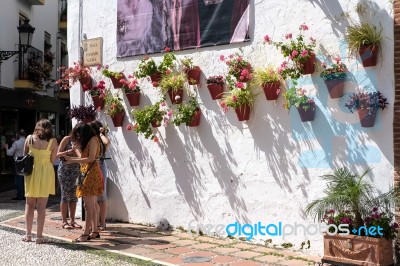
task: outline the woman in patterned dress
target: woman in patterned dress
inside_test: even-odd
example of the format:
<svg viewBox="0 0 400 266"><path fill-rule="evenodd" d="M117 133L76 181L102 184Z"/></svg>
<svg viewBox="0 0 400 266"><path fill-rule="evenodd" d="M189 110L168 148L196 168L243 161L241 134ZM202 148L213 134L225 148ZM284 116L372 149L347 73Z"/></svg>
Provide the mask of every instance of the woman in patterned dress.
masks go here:
<svg viewBox="0 0 400 266"><path fill-rule="evenodd" d="M62 228L66 229L77 228L83 228L79 225L75 222L75 214L77 202L78 200L76 196L76 180L80 173L80 166L78 163L68 164L64 164L64 156L70 156L77 157L76 148L72 142L70 135L63 138L60 143L57 155L60 157L60 162L57 173L58 178L61 190L61 197L60 208L62 219ZM67 214L69 208L70 223L68 223L67 218Z"/></svg>
<svg viewBox="0 0 400 266"><path fill-rule="evenodd" d="M77 146L82 154L80 158L68 156L65 156L64 164L80 163L80 169L81 173L87 173L86 177L84 178L82 186L78 186L76 192L77 197L83 197L86 213L87 213L84 228L84 232L80 237L76 239L76 242L85 242L95 238L100 238L100 235L97 230L98 220L96 213L95 206L97 200L97 196L101 195L103 191L103 179L99 163L100 149L100 143L96 134L90 125L83 123L79 123L76 127L71 136L72 140ZM90 227L94 230L90 234Z"/></svg>
<svg viewBox="0 0 400 266"><path fill-rule="evenodd" d="M55 195L55 176L53 164L56 159L57 151L57 142L55 138L53 138L53 130L52 125L48 119L42 119L37 122L34 131L34 133L26 138L24 149L24 154L31 153L34 158L33 172L25 178L25 188L26 206L25 210L26 228L27 229L26 234L23 239L23 241L28 242L32 241L31 233L33 224L35 205L37 210L37 228L36 243L40 244L48 242L43 237L43 230L47 203L49 194Z"/></svg>

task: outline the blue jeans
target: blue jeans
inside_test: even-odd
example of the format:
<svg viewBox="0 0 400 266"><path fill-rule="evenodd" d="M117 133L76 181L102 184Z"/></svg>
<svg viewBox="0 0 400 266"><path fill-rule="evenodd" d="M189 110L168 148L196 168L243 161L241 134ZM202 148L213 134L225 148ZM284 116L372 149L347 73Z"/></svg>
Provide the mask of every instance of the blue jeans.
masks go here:
<svg viewBox="0 0 400 266"><path fill-rule="evenodd" d="M23 198L25 197L24 180L24 176L19 175L15 175L15 184L17 192L16 198Z"/></svg>

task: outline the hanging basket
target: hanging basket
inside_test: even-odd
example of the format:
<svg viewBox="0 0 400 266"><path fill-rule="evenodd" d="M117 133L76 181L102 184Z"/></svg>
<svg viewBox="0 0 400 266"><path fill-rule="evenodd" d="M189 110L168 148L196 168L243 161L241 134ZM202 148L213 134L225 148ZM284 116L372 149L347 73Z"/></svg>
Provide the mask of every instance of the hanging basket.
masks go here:
<svg viewBox="0 0 400 266"><path fill-rule="evenodd" d="M190 123L186 124L188 125L186 126L193 127L199 126L200 122L201 115L201 111L199 107L195 112Z"/></svg>
<svg viewBox="0 0 400 266"><path fill-rule="evenodd" d="M135 93L130 93L126 94L126 96L131 107L132 106L139 106L140 104L140 92L133 92Z"/></svg>
<svg viewBox="0 0 400 266"><path fill-rule="evenodd" d="M186 72L187 78L188 81L190 85L196 85L200 83L200 79L201 71L200 67L196 66L194 66L194 67Z"/></svg>
<svg viewBox="0 0 400 266"><path fill-rule="evenodd" d="M343 96L344 87L345 83L345 79L332 79L330 80L326 80L324 81L327 87L330 97L330 98L334 99L335 98L339 98Z"/></svg>
<svg viewBox="0 0 400 266"><path fill-rule="evenodd" d="M313 121L315 117L315 103L310 103L312 104L307 104L308 108L306 109L305 110L304 105L301 105L298 107L297 108L302 122L306 122Z"/></svg>
<svg viewBox="0 0 400 266"><path fill-rule="evenodd" d="M154 120L150 122L152 123L151 124L153 128L156 128L161 126L161 122L157 121L159 120Z"/></svg>
<svg viewBox="0 0 400 266"><path fill-rule="evenodd" d="M211 97L213 100L222 99L224 87L220 85L214 84L208 84L207 86L210 93Z"/></svg>
<svg viewBox="0 0 400 266"><path fill-rule="evenodd" d="M280 87L280 81L276 81L276 82L267 83L263 85L263 89L267 100L274 100L278 99L279 95Z"/></svg>
<svg viewBox="0 0 400 266"><path fill-rule="evenodd" d="M370 128L368 127L373 127L375 123L377 111L377 109L373 108L369 108L371 109L357 109L361 125L361 127Z"/></svg>
<svg viewBox="0 0 400 266"><path fill-rule="evenodd" d="M377 60L379 48L379 46L375 45L371 45L373 46L361 46L359 50L359 54L362 61L363 66L366 67L374 66L377 64Z"/></svg>
<svg viewBox="0 0 400 266"><path fill-rule="evenodd" d="M250 116L250 106L248 104L244 104L239 107L235 108L235 111L237 115L239 121L242 121L249 120Z"/></svg>
<svg viewBox="0 0 400 266"><path fill-rule="evenodd" d="M307 61L302 64L302 74L305 75L309 74L313 74L315 70L315 59L316 57L314 53L311 53L311 55L307 60Z"/></svg>
<svg viewBox="0 0 400 266"><path fill-rule="evenodd" d="M175 90L170 89L169 91L168 89L168 94L171 100L171 103L174 104L178 104L182 103L183 97L183 89L179 89ZM179 96L178 98L176 97Z"/></svg>
<svg viewBox="0 0 400 266"><path fill-rule="evenodd" d="M98 109L103 110L105 103L104 98L97 96L92 96L93 106L94 104L95 109Z"/></svg>
<svg viewBox="0 0 400 266"><path fill-rule="evenodd" d="M120 73L120 75L118 79L114 76L111 76L110 78L115 89L118 89L123 87L123 85L120 81L121 79L125 79L125 75L122 73Z"/></svg>
<svg viewBox="0 0 400 266"><path fill-rule="evenodd" d="M113 122L115 128L116 127L122 127L124 120L125 116L125 112L123 111L119 113L112 117L111 118Z"/></svg>
<svg viewBox="0 0 400 266"><path fill-rule="evenodd" d="M89 77L79 79L79 81L81 84L83 91L86 91L92 88L92 79L89 75Z"/></svg>

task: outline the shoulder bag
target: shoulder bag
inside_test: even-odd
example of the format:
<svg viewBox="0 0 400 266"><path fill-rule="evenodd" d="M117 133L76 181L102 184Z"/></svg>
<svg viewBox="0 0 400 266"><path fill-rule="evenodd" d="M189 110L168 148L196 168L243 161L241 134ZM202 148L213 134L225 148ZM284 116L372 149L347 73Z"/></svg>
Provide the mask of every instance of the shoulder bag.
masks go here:
<svg viewBox="0 0 400 266"><path fill-rule="evenodd" d="M87 173L83 173L81 172L78 176L76 180L76 186L80 187L83 186L84 179L85 179L91 168L96 160L94 160L91 164L86 172Z"/></svg>
<svg viewBox="0 0 400 266"><path fill-rule="evenodd" d="M26 176L31 174L33 170L34 158L29 152L27 155L21 157L17 157L15 161L15 166L17 176L18 175ZM30 142L31 142L30 145L32 144L32 137L31 135Z"/></svg>

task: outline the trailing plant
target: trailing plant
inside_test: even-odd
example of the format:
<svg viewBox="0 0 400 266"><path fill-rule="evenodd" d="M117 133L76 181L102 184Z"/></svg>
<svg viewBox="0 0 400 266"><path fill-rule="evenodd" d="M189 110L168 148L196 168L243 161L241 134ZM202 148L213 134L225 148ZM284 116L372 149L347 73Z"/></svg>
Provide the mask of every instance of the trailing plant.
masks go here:
<svg viewBox="0 0 400 266"><path fill-rule="evenodd" d="M242 82L246 82L252 79L253 75L253 70L252 66L250 62L244 59L243 55L243 51L240 47L239 52L238 52L231 54L226 59L224 55L220 55L220 60L224 62L225 62L229 69L228 74L236 78L237 81Z"/></svg>
<svg viewBox="0 0 400 266"><path fill-rule="evenodd" d="M347 74L346 75L347 70L346 65L342 62L340 57L335 57L333 61L337 62L330 65L327 65L324 61L322 64L323 70L320 74L320 77L324 79L325 80L344 79L346 78Z"/></svg>
<svg viewBox="0 0 400 266"><path fill-rule="evenodd" d="M119 96L118 94L115 96L109 91L106 92L105 101L105 105L106 107L104 112L112 118L116 116L118 114L125 111L123 106L122 104L122 100Z"/></svg>
<svg viewBox="0 0 400 266"><path fill-rule="evenodd" d="M296 87L297 83L295 83L291 88L286 91L283 95L285 99L284 108L288 109L289 111L292 106L294 106L297 108L301 106L302 106L304 110L308 110L311 106L311 105L315 103L314 99L309 97L305 94L306 91L300 88Z"/></svg>
<svg viewBox="0 0 400 266"><path fill-rule="evenodd" d="M383 110L387 107L388 103L387 102L387 98L384 98L381 92L377 91L373 92L367 92L361 89L359 89L359 91L350 95L350 99L346 102L345 106L352 112L360 109L375 110L379 109Z"/></svg>
<svg viewBox="0 0 400 266"><path fill-rule="evenodd" d="M94 106L93 105L83 106L85 105L80 105L78 106L73 106L71 109L67 108L68 112L67 113L67 117L70 119L76 118L78 121L92 121L96 119L96 110Z"/></svg>
<svg viewBox="0 0 400 266"><path fill-rule="evenodd" d="M105 83L102 79L98 84L89 90L88 91L89 95L93 97L97 96L101 98L104 98L105 96Z"/></svg>
<svg viewBox="0 0 400 266"><path fill-rule="evenodd" d="M213 84L221 86L223 86L225 82L224 81L224 77L221 75L213 75L215 76L210 76L206 79L206 83L209 84Z"/></svg>
<svg viewBox="0 0 400 266"><path fill-rule="evenodd" d="M192 96L191 96L188 102L189 103L183 103L178 106L176 111L174 112L173 121L171 122L177 126L179 126L184 123L189 124L192 120L193 116L199 108L199 104L196 98Z"/></svg>
<svg viewBox="0 0 400 266"><path fill-rule="evenodd" d="M133 93L140 92L140 88L138 84L138 80L131 76L130 75L129 80L126 80L122 79L119 81L123 84L122 88L125 93L125 94L129 94Z"/></svg>
<svg viewBox="0 0 400 266"><path fill-rule="evenodd" d="M79 62L74 62L74 66L66 68L68 67L63 66L58 69L60 73L61 78L54 83L59 84L64 88L62 89L68 89L78 81L81 79L84 79L91 78L91 72L89 67L84 66ZM84 85L83 90L85 91L88 89Z"/></svg>
<svg viewBox="0 0 400 266"><path fill-rule="evenodd" d="M223 98L219 103L223 111L226 112L228 111L228 107L237 108L241 107L244 105L249 105L253 110L256 95L246 83L240 82L236 82L228 76L227 79L227 83L229 88L229 92L225 92Z"/></svg>
<svg viewBox="0 0 400 266"><path fill-rule="evenodd" d="M163 57L162 61L159 66L155 62L153 58L146 56L142 59L140 64L139 65L137 71L135 71L135 76L138 78L142 78L154 75L158 73L165 73L166 70L172 68L176 59L175 53L171 52L169 48L165 48L164 51L165 53Z"/></svg>

